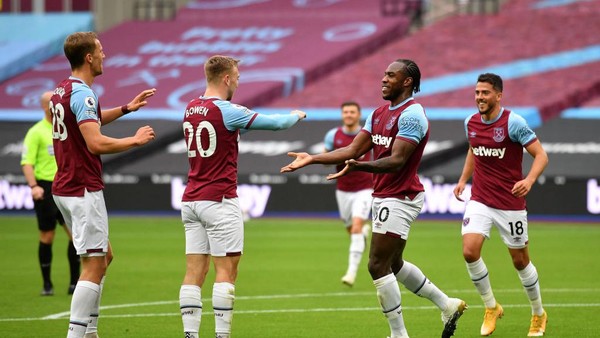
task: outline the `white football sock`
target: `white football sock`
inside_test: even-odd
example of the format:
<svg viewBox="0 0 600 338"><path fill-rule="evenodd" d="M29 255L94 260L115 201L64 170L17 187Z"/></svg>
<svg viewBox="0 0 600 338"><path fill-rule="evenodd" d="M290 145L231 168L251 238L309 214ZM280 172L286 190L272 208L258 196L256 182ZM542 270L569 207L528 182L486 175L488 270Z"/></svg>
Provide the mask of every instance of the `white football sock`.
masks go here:
<svg viewBox="0 0 600 338"><path fill-rule="evenodd" d="M235 287L233 284L225 282L218 283L214 283L213 288L213 306L215 318L215 332L217 338L229 338L231 331L231 325L233 314L233 310L235 295Z"/></svg>
<svg viewBox="0 0 600 338"><path fill-rule="evenodd" d="M421 297L427 298L435 304L442 312L446 309L448 301L448 296L439 289L436 285L429 281L420 269L415 265L409 262L404 261L403 265L399 272L396 275L396 279L400 282L410 291Z"/></svg>
<svg viewBox="0 0 600 338"><path fill-rule="evenodd" d="M98 328L97 328L99 316L99 308L105 279L104 275L99 285L99 294L90 314L90 318L86 329L86 333L90 333L97 332Z"/></svg>
<svg viewBox="0 0 600 338"><path fill-rule="evenodd" d="M351 241L349 251L349 262L347 271L346 275L356 276L363 253L365 249L365 236L361 233L356 234L350 234Z"/></svg>
<svg viewBox="0 0 600 338"><path fill-rule="evenodd" d="M78 281L72 297L70 314L69 327L67 338L80 338L84 336L93 307L99 296L100 287L99 285L89 281Z"/></svg>
<svg viewBox="0 0 600 338"><path fill-rule="evenodd" d="M486 308L495 308L496 302L491 286L488 270L481 256L477 261L470 263L466 262L467 270L473 283L478 291L483 301Z"/></svg>
<svg viewBox="0 0 600 338"><path fill-rule="evenodd" d="M542 315L544 310L543 311L542 301L537 270L531 261L523 270L518 270L519 277L529 299L532 309L532 314Z"/></svg>
<svg viewBox="0 0 600 338"><path fill-rule="evenodd" d="M401 303L401 295L399 287L393 274L390 274L373 281L377 291L377 295L383 312L387 319L391 330L391 336L402 336L407 335L406 329L404 324Z"/></svg>
<svg viewBox="0 0 600 338"><path fill-rule="evenodd" d="M201 293L201 287L194 285L182 285L180 289L179 299L184 333L186 333L186 337L197 338L200 327L202 310Z"/></svg>

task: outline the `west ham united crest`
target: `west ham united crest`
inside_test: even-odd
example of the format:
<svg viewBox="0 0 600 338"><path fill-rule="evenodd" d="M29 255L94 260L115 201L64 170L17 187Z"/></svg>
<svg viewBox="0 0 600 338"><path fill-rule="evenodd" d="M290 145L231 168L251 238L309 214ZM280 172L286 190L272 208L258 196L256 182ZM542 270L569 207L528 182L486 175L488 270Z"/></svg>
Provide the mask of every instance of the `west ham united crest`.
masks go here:
<svg viewBox="0 0 600 338"><path fill-rule="evenodd" d="M396 116L392 116L388 122L385 127L387 131L388 130L391 130L393 127L396 120Z"/></svg>
<svg viewBox="0 0 600 338"><path fill-rule="evenodd" d="M470 218L468 217L466 218L464 218L463 221L463 227L465 227L469 224L470 220Z"/></svg>
<svg viewBox="0 0 600 338"><path fill-rule="evenodd" d="M494 128L494 133L493 137L494 141L498 142L502 142L505 138L505 135L504 128Z"/></svg>

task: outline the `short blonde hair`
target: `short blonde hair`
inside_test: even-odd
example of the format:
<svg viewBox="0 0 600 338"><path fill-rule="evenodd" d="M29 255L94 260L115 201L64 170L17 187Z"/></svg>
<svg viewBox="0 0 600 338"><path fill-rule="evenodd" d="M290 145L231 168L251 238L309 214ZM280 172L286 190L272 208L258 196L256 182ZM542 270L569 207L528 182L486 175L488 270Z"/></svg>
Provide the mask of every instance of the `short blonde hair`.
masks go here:
<svg viewBox="0 0 600 338"><path fill-rule="evenodd" d="M86 55L94 52L96 48L96 41L98 38L95 32L77 32L70 35L65 39L64 46L64 51L65 55L69 61L71 66L72 70L76 69L80 67L84 64Z"/></svg>
<svg viewBox="0 0 600 338"><path fill-rule="evenodd" d="M231 57L219 55L216 55L209 58L204 64L204 68L206 79L208 83L213 83L219 79L223 74L231 72L234 68L238 67L239 60Z"/></svg>

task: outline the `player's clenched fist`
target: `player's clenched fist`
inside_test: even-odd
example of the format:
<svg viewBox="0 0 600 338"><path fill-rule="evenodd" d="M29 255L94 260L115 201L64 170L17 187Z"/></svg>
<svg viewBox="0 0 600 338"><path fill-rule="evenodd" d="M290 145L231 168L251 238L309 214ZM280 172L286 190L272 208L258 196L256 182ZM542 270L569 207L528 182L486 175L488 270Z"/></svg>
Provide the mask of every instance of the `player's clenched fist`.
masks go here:
<svg viewBox="0 0 600 338"><path fill-rule="evenodd" d="M155 138L155 133L153 129L149 126L144 126L140 128L139 128L135 135L135 137L137 141L137 145L143 145L149 142Z"/></svg>
<svg viewBox="0 0 600 338"><path fill-rule="evenodd" d="M292 113L290 114L294 114L298 115L299 118L297 119L301 120L306 118L307 116L307 115L304 111L298 110L294 110L290 112Z"/></svg>

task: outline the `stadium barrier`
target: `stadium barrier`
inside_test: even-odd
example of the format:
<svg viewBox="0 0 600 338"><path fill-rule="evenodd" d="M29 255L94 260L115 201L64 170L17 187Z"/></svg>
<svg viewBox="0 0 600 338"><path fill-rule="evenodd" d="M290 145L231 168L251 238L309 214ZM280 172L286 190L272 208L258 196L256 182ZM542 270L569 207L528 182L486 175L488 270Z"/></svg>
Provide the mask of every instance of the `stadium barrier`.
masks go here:
<svg viewBox="0 0 600 338"><path fill-rule="evenodd" d="M292 214L335 214L337 210L335 199L335 184L319 174L282 175L262 174L240 175L238 193L242 208L249 217ZM185 177L159 174L148 176L118 175L105 175L105 196L109 212L156 212L175 213L181 206L181 196L185 188ZM537 183L528 196L528 210L531 215L589 216L600 215L600 179L592 178L579 178L569 179L562 177L547 178L541 183ZM445 178L437 176L433 179L427 177L421 178L426 190L425 204L422 213L429 215L450 216L463 214L464 204L453 197L453 190L456 178ZM31 193L22 176L12 175L0 178L0 213L4 214L32 210ZM463 194L467 199L470 194L470 185Z"/></svg>

